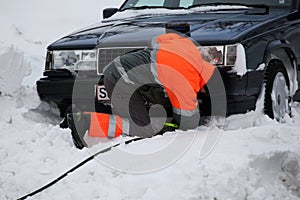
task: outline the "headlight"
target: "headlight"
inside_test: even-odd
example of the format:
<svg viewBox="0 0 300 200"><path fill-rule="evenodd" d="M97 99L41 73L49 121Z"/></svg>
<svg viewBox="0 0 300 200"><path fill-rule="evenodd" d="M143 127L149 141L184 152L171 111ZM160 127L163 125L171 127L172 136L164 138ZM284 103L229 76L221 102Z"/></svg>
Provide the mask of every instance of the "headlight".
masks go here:
<svg viewBox="0 0 300 200"><path fill-rule="evenodd" d="M212 64L216 65L220 67L224 66L227 67L235 67L239 59L240 56L244 57L240 59L244 60L246 58L242 54L238 54L238 52L244 48L241 44L233 44L235 45L217 46L200 46L199 49L201 52L203 59L208 62Z"/></svg>
<svg viewBox="0 0 300 200"><path fill-rule="evenodd" d="M224 60L224 46L203 46L199 47L199 49L201 52L203 59L208 62L215 65L222 65Z"/></svg>
<svg viewBox="0 0 300 200"><path fill-rule="evenodd" d="M53 51L53 58L52 69L68 69L74 71L87 71L96 70L96 58L97 58L96 54L96 50L75 50L71 51L65 50L67 51Z"/></svg>

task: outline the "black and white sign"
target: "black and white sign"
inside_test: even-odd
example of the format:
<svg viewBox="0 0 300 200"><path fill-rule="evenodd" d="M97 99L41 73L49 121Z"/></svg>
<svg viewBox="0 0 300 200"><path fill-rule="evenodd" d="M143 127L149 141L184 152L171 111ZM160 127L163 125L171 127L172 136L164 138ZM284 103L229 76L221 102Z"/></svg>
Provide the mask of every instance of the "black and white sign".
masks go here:
<svg viewBox="0 0 300 200"><path fill-rule="evenodd" d="M96 92L97 100L100 101L109 101L110 99L106 90L104 86L105 85L97 85L96 88Z"/></svg>

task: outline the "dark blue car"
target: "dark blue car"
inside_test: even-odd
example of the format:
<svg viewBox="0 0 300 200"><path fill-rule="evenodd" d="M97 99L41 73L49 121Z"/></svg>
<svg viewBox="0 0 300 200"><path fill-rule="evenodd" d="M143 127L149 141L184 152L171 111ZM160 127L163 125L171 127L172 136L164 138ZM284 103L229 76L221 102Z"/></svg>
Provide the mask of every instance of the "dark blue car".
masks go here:
<svg viewBox="0 0 300 200"><path fill-rule="evenodd" d="M94 109L100 112L110 112L110 102L103 84L103 68L115 58L127 52L145 48L153 37L171 30L187 35L198 44L203 56L218 67L225 87L227 104L226 114L244 113L255 109L258 99L262 101L264 112L272 118L279 120L291 112L291 101L300 99L300 95L298 91L300 72L300 23L299 0L225 0L221 1L207 0L128 0L119 8L108 8L103 11L104 20L100 23L75 32L60 39L48 47L44 77L37 81L37 87L40 98L45 101L57 106L60 110L62 118L75 107L85 110ZM210 97L209 92L199 94L199 100L202 106L202 115L210 114Z"/></svg>

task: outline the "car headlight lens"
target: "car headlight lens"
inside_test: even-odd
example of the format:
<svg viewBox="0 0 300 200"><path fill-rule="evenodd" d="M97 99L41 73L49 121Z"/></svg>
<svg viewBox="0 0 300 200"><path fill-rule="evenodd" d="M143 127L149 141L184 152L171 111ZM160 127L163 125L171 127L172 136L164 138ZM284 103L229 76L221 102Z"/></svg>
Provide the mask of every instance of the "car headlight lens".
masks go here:
<svg viewBox="0 0 300 200"><path fill-rule="evenodd" d="M89 71L96 70L96 61L97 57L96 54L96 50L74 50L72 51L66 50L62 51L53 51L53 55L52 58L53 60L52 65L52 69L66 69L74 71Z"/></svg>
<svg viewBox="0 0 300 200"><path fill-rule="evenodd" d="M234 44L236 45L216 46L200 46L199 49L201 53L204 60L212 64L216 65L220 67L224 66L225 67L234 67L237 61L238 53L238 46L241 46L241 44Z"/></svg>
<svg viewBox="0 0 300 200"><path fill-rule="evenodd" d="M224 46L200 46L199 49L202 55L202 58L206 61L212 64L217 65L221 65L223 64L224 56Z"/></svg>

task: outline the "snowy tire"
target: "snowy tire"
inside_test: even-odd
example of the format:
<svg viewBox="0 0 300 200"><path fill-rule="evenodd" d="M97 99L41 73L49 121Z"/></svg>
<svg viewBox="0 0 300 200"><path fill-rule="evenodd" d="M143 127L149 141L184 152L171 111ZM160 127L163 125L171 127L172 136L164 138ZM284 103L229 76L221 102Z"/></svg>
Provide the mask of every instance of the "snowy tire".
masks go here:
<svg viewBox="0 0 300 200"><path fill-rule="evenodd" d="M287 115L291 115L291 110L290 85L288 75L286 70L282 64L278 62L275 61L269 65L266 71L265 78L265 89L264 110L265 114L266 114L272 119L274 119L281 122L284 121L285 116Z"/></svg>

